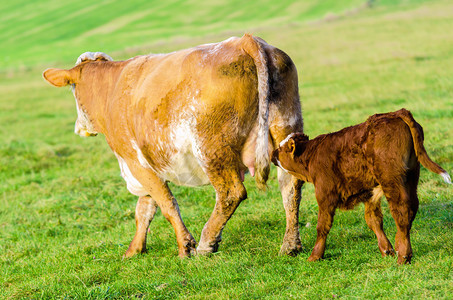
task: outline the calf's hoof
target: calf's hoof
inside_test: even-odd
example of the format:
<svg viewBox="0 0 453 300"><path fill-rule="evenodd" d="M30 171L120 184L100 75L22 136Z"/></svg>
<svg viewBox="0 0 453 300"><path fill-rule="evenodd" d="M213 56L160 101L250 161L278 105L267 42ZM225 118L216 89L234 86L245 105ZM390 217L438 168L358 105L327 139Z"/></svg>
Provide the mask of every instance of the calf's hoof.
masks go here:
<svg viewBox="0 0 453 300"><path fill-rule="evenodd" d="M399 265L406 264L411 264L411 260L412 256L413 255L401 256L399 254L397 262Z"/></svg>
<svg viewBox="0 0 453 300"><path fill-rule="evenodd" d="M382 255L383 257L388 256L395 256L395 251L392 249L388 249L390 250L386 250L382 252Z"/></svg>
<svg viewBox="0 0 453 300"><path fill-rule="evenodd" d="M313 255L312 253L308 259L308 261L312 262L317 261L322 259L323 258L317 255Z"/></svg>

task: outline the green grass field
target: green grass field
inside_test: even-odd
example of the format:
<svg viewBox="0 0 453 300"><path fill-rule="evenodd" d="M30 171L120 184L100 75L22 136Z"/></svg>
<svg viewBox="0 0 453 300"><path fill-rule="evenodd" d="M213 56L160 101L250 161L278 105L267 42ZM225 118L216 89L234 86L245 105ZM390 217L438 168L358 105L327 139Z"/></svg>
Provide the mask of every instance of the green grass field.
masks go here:
<svg viewBox="0 0 453 300"><path fill-rule="evenodd" d="M248 199L243 202L225 228L219 252L208 257L179 258L173 229L159 211L152 223L148 241L149 253L126 260L121 259L135 231L134 212L137 198L128 193L116 160L102 136L84 139L73 134L76 111L72 94L67 88L52 88L40 76L47 67L72 67L78 55L86 51L103 51L120 60L138 54L173 51L250 32L289 53L298 68L306 133L312 137L364 121L370 114L408 108L425 130L425 146L432 159L453 175L453 4L449 1L373 0L371 8L365 5L365 0L261 1L215 1L200 5L198 1L30 1L0 2L0 218L0 298L67 299L153 298L164 299L190 298L195 299L285 299L372 298L453 299L453 187L445 184L440 177L422 168L419 188L420 208L414 223L411 237L414 257L411 265L397 266L395 258L381 258L375 236L365 223L363 204L352 211L338 211L328 241L325 260L314 263L307 262L316 237L317 205L312 185L305 185L300 213L300 230L304 251L296 258L278 255L285 229L285 215L277 185L276 168L272 169L268 193L259 192L249 175L246 180ZM212 187L187 188L171 185L186 224L197 241L216 201ZM383 201L385 230L392 241L396 231L387 203Z"/></svg>

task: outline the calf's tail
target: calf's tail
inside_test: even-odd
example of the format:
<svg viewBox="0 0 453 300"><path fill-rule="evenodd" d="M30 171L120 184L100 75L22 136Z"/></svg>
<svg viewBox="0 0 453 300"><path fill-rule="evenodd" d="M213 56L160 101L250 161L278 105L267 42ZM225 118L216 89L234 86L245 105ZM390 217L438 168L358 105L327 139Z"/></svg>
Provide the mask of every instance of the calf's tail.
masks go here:
<svg viewBox="0 0 453 300"><path fill-rule="evenodd" d="M423 130L420 124L417 123L410 112L404 108L396 112L397 116L403 120L408 126L412 135L415 151L416 154L419 161L423 166L429 170L442 176L445 182L451 184L451 179L448 173L441 167L436 163L431 160L426 151L423 144L424 138Z"/></svg>
<svg viewBox="0 0 453 300"><path fill-rule="evenodd" d="M257 70L258 88L259 107L258 110L258 120L259 124L256 144L255 161L255 180L258 188L264 190L266 189L266 181L267 181L270 169L270 157L268 151L269 127L269 100L270 96L269 79L269 74L267 56L259 42L257 42L250 34L245 34L242 38L243 42L242 47L245 52L253 58Z"/></svg>

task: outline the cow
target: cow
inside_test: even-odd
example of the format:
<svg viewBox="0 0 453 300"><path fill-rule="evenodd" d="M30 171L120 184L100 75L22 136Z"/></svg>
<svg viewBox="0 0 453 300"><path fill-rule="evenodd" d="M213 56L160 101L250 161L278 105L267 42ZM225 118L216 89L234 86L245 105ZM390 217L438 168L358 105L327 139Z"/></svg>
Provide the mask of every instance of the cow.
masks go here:
<svg viewBox="0 0 453 300"><path fill-rule="evenodd" d="M218 250L223 228L238 206L248 196L243 183L246 171L254 175L257 187L265 189L270 167L270 156L273 150L290 132L303 131L303 121L298 89L297 70L291 58L281 50L266 43L263 39L247 34L240 38L234 37L218 43L206 44L166 54L154 54L139 56L123 61L115 61L103 52L86 52L79 57L75 67L68 69L51 68L44 71L43 76L50 84L59 87L70 85L76 100L78 116L75 125L75 133L81 136L94 136L98 133L102 134L118 160L122 176L126 182L129 192L139 197L135 211L136 233L124 256L128 257L145 252L147 231L158 207L174 228L180 257L210 253ZM198 245L181 218L178 203L168 187L167 182L188 186L212 184L216 193L216 201L214 209L203 229ZM286 230L280 253L296 255L302 248L299 235L298 221L301 181L284 172L278 171L278 179L287 219Z"/></svg>
<svg viewBox="0 0 453 300"><path fill-rule="evenodd" d="M321 135L311 140L304 133L295 133L288 136L272 154L272 162L288 173L305 182L314 183L318 207L317 240L308 261L315 261L322 258L325 250L327 236L331 228L336 208L351 209L362 201L365 206L365 219L368 226L375 234L378 240L378 246L382 256L395 255L394 250L383 230L383 218L380 199L384 194L388 202L390 210L397 227L395 246L398 256L398 264L410 263L413 254L410 241L410 229L417 212L419 204L417 192L420 170L420 163L429 170L442 176L445 182L452 184L447 172L429 158L423 144L424 138L423 129L414 119L411 113L404 108L395 112L373 115L365 122L333 133Z"/></svg>

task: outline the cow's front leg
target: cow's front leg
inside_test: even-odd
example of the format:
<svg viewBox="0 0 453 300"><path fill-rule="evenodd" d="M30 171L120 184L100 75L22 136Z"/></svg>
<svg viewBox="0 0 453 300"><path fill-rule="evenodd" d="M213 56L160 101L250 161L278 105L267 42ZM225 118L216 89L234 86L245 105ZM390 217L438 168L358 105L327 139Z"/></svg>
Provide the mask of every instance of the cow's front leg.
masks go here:
<svg viewBox="0 0 453 300"><path fill-rule="evenodd" d="M187 229L181 217L178 204L175 198L172 194L166 182L161 179L152 171L148 169L144 169L138 162L133 160L128 161L132 174L142 184L144 189L148 192L149 196L155 201L161 210L163 215L172 225L175 231L180 257L185 257L195 253L196 249L196 241Z"/></svg>
<svg viewBox="0 0 453 300"><path fill-rule="evenodd" d="M166 183L164 183L159 190L153 190L152 197L156 199L156 201L160 208L164 216L172 225L175 231L179 252L179 257L186 257L192 255L196 253L196 241L187 229L181 217L179 207L177 202L174 196L173 196Z"/></svg>
<svg viewBox="0 0 453 300"><path fill-rule="evenodd" d="M296 256L302 249L299 231L299 208L301 197L301 189L303 182L282 170L278 167L278 179L284 207L286 215L286 230L282 245L280 250L280 254L284 254L292 256Z"/></svg>
<svg viewBox="0 0 453 300"><path fill-rule="evenodd" d="M131 257L138 253L142 253L146 252L146 243L147 231L151 222L153 219L158 207L156 202L149 196L141 196L138 200L136 207L135 213L136 227L136 232L134 238L130 244L128 249L124 255L125 258Z"/></svg>
<svg viewBox="0 0 453 300"><path fill-rule="evenodd" d="M223 170L216 174L218 175L212 177L211 181L216 191L216 203L213 211L208 221L205 225L202 232L198 248L197 249L198 254L204 254L216 252L218 249L221 238L222 230L242 200L246 199L247 195L246 190L242 183L238 170L231 171Z"/></svg>

